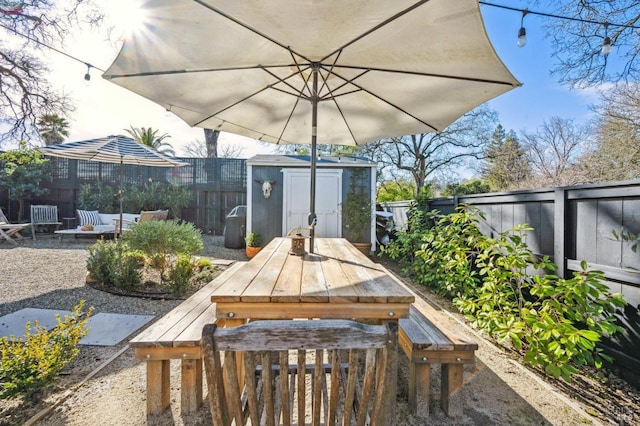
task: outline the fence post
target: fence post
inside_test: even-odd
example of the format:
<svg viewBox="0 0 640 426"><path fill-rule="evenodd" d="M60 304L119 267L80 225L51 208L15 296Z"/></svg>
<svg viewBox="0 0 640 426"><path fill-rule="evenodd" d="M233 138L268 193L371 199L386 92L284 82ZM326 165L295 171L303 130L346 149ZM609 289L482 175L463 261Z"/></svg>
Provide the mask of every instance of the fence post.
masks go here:
<svg viewBox="0 0 640 426"><path fill-rule="evenodd" d="M567 249L567 218L568 214L567 191L562 188L557 188L554 192L554 262L557 266L557 275L562 278L567 278L566 247Z"/></svg>

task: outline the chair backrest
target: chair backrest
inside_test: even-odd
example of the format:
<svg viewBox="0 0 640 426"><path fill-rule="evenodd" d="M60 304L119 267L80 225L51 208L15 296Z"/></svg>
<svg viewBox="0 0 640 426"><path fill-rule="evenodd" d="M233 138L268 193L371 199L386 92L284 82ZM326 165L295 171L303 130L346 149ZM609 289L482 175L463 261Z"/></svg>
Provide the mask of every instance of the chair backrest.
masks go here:
<svg viewBox="0 0 640 426"><path fill-rule="evenodd" d="M141 211L139 221L140 222L151 220L167 220L168 216L168 210L157 210L153 211Z"/></svg>
<svg viewBox="0 0 640 426"><path fill-rule="evenodd" d="M31 205L31 222L37 224L37 223L46 224L53 224L58 222L58 210L56 205Z"/></svg>
<svg viewBox="0 0 640 426"><path fill-rule="evenodd" d="M213 324L204 326L201 345L206 371L210 407L214 425L246 425L308 424L311 418L311 424L378 425L384 420L385 414L382 409L387 398L395 397L385 387L390 334L386 325L368 325L346 320L274 320L270 321L254 321L238 327L220 328Z"/></svg>

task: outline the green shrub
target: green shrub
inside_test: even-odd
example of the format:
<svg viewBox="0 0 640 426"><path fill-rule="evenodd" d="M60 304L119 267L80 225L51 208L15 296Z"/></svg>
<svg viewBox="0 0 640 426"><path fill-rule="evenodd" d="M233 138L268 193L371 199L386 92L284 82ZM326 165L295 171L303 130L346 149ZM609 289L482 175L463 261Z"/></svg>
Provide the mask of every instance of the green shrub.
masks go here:
<svg viewBox="0 0 640 426"><path fill-rule="evenodd" d="M78 208L86 210L97 210L103 213L114 213L119 211L119 200L117 196L117 190L110 186L100 182L93 184L84 184L80 186L78 194Z"/></svg>
<svg viewBox="0 0 640 426"><path fill-rule="evenodd" d="M189 256L184 255L180 255L169 268L168 276L166 282L172 294L179 296L183 295L192 284L191 280L196 271L196 265Z"/></svg>
<svg viewBox="0 0 640 426"><path fill-rule="evenodd" d="M142 279L142 268L144 264L145 255L141 251L129 250L126 244L120 239L116 240L110 241L99 240L93 245L89 247L89 256L87 260L87 269L92 279L99 282L108 287L115 287L129 291L139 289Z"/></svg>
<svg viewBox="0 0 640 426"><path fill-rule="evenodd" d="M600 367L604 360L611 360L596 346L603 336L609 336L621 331L612 314L626 303L621 294L610 294L601 271L589 271L587 263L581 262L582 271L575 273L572 279L562 279L552 274L556 267L547 257L537 258L526 244L526 233L531 230L526 224L517 226L493 238L482 235L478 227L480 214L477 210L460 208L453 214L437 219L434 226L413 230L411 234L402 236L389 247L388 253L393 256L409 255L415 249L406 267L418 282L434 288L438 292L453 297L454 305L471 320L473 325L485 331L502 343L510 342L513 348L522 354L526 363L543 368L548 374L568 380L577 371L575 367L586 364Z"/></svg>
<svg viewBox="0 0 640 426"><path fill-rule="evenodd" d="M62 370L78 353L77 343L87 333L86 324L91 314L92 308L83 314L84 301L80 301L73 309L71 316L65 315L64 321L57 317L58 326L50 332L34 323L35 332L31 332L31 323L26 323L25 339L0 337L0 399L10 398L22 394L31 395L54 381Z"/></svg>
<svg viewBox="0 0 640 426"><path fill-rule="evenodd" d="M91 278L97 282L101 282L106 285L113 285L115 282L114 272L119 268L121 254L121 250L116 241L106 241L101 239L88 248L89 254L87 261L87 269Z"/></svg>
<svg viewBox="0 0 640 426"><path fill-rule="evenodd" d="M180 224L174 221L160 221L152 220L135 224L128 232L124 233L121 239L126 242L131 249L142 251L160 270L162 275L170 263L170 256L188 255L187 256L199 253L204 248L200 231L193 226L193 224L186 222Z"/></svg>

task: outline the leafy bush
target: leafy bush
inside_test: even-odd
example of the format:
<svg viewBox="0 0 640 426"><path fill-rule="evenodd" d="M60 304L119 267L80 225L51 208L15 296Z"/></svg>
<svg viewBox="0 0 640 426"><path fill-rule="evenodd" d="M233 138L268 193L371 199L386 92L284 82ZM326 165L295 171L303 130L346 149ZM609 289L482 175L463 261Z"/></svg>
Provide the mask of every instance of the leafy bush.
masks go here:
<svg viewBox="0 0 640 426"><path fill-rule="evenodd" d="M122 250L118 247L118 243L113 241L106 241L101 239L88 248L89 254L86 265L90 276L93 280L104 283L106 285L115 283L114 271L118 269Z"/></svg>
<svg viewBox="0 0 640 426"><path fill-rule="evenodd" d="M117 190L112 187L101 182L94 184L84 184L80 186L78 194L78 208L86 210L97 210L104 213L113 213L119 211L119 202Z"/></svg>
<svg viewBox="0 0 640 426"><path fill-rule="evenodd" d="M78 353L77 343L87 333L86 324L91 314L92 308L83 314L84 301L80 301L73 309L71 316L65 315L64 321L57 317L58 326L50 332L34 323L35 332L31 332L31 323L26 324L25 339L0 337L0 399L14 397L20 394L31 395L54 381L62 370Z"/></svg>
<svg viewBox="0 0 640 426"><path fill-rule="evenodd" d="M145 258L144 253L134 250L129 250L125 243L121 239L110 241L99 240L93 245L89 247L89 256L87 260L87 269L92 279L96 281L101 282L106 286L110 287L114 286L126 290L135 290L139 288L142 280L142 268Z"/></svg>
<svg viewBox="0 0 640 426"><path fill-rule="evenodd" d="M177 257L175 262L169 269L168 276L166 282L173 294L179 296L185 293L191 284L191 279L194 275L196 270L196 265L189 256L181 255Z"/></svg>
<svg viewBox="0 0 640 426"><path fill-rule="evenodd" d="M121 239L126 242L131 249L139 250L145 254L161 270L162 275L171 261L170 256L174 256L185 255L189 256L200 252L204 248L200 231L190 223L186 222L180 224L174 221L158 221L152 220L135 224L128 232L124 233Z"/></svg>
<svg viewBox="0 0 640 426"><path fill-rule="evenodd" d="M453 301L456 307L472 321L473 325L487 332L502 343L510 342L514 348L524 354L524 361L534 366L541 366L548 374L568 380L576 370L574 366L588 364L600 367L604 360L612 360L596 346L603 336L612 335L621 331L612 314L626 303L620 294L610 294L601 271L589 271L587 263L581 262L582 271L575 273L572 279L562 279L552 274L556 267L547 257L538 259L526 245L526 232L532 229L524 225L518 225L494 238L481 235L478 226L480 214L477 210L460 208L453 214L438 219L433 227L403 234L385 250L391 257L410 256L406 268L418 282L432 287L438 292L455 297Z"/></svg>

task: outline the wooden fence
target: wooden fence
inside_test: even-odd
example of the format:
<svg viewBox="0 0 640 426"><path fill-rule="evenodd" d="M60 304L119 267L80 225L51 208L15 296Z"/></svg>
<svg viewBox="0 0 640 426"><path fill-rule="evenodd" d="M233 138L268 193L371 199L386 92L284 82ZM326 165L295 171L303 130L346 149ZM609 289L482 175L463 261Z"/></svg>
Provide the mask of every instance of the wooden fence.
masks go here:
<svg viewBox="0 0 640 426"><path fill-rule="evenodd" d="M237 205L246 204L246 170L245 159L209 158L180 158L187 166L175 168L151 167L131 165L122 166L123 183L124 187L134 184L141 184L149 181L170 183L186 187L193 193L191 204L182 210L182 219L189 221L204 232L220 236L223 231L226 214ZM53 204L58 206L60 217L75 217L75 212L78 207L77 196L81 185L100 182L116 187L120 184L120 165L98 162L50 157L52 168L51 180L41 185L49 189L48 193L36 199L30 199L25 207L28 212L29 204ZM0 194L0 204L13 222L17 219L17 203L8 201L8 193L4 192Z"/></svg>

